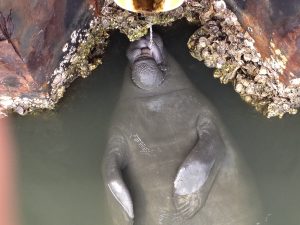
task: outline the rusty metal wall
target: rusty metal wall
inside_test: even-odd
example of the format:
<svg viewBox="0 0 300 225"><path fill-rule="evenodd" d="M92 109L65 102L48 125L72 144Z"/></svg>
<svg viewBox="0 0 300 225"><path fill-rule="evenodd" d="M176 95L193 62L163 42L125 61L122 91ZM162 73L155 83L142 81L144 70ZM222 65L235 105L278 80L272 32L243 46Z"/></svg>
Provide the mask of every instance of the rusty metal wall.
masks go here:
<svg viewBox="0 0 300 225"><path fill-rule="evenodd" d="M284 0L286 1L277 0L226 0L238 17L243 26L247 29L256 42L256 46L261 54L265 57L275 56L281 54L284 61L286 57L286 63L284 72L281 75L281 80L288 85L291 80L300 77L300 0Z"/></svg>
<svg viewBox="0 0 300 225"><path fill-rule="evenodd" d="M76 29L83 27L86 22L91 18L91 11L86 9L88 9L90 2L86 0L21 0L1 0L0 3L0 56L0 94L14 96L28 95L29 97L43 95L47 95L50 76L55 68L57 67L62 56L62 49L64 44L69 41L71 33Z"/></svg>

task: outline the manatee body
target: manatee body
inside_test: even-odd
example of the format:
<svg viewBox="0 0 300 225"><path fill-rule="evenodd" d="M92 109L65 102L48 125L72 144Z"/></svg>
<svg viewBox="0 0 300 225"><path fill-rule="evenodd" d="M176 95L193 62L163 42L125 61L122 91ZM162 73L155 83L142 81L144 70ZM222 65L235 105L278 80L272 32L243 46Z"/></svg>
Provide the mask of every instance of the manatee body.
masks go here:
<svg viewBox="0 0 300 225"><path fill-rule="evenodd" d="M127 53L130 63L130 67L126 72L120 99L114 114L103 164L103 173L113 219L115 224L154 225L252 225L258 223L259 203L249 174L237 152L232 146L212 106L193 86L177 63L164 49L161 39L156 35L154 43L150 43L149 37L145 37L131 44Z"/></svg>

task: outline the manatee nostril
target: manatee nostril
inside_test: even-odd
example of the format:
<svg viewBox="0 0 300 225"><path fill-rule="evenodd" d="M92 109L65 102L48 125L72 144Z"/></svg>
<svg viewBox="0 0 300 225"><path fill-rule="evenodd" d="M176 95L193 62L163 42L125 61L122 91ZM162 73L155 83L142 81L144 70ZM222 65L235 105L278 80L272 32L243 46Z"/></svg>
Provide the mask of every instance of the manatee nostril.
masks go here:
<svg viewBox="0 0 300 225"><path fill-rule="evenodd" d="M147 46L146 48L142 48L141 51L142 54L149 54L150 56L151 52L150 50Z"/></svg>
<svg viewBox="0 0 300 225"><path fill-rule="evenodd" d="M141 48L139 49L147 47L148 43L148 41L144 38L143 38L139 39L139 40L132 43L132 47L133 46L136 48Z"/></svg>
<svg viewBox="0 0 300 225"><path fill-rule="evenodd" d="M159 39L154 39L154 43L150 44L149 35L146 36L132 43L127 51L127 57L131 63L133 63L142 57L149 57L154 59L157 64L159 64L163 63L164 59L163 58L163 52L161 42L162 44L160 37L156 35Z"/></svg>

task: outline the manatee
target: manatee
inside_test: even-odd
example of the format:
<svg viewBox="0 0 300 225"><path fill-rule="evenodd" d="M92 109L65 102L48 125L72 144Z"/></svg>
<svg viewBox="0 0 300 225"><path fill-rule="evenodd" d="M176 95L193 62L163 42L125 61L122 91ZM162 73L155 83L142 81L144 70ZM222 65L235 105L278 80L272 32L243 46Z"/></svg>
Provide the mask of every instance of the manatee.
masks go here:
<svg viewBox="0 0 300 225"><path fill-rule="evenodd" d="M152 43L148 35L132 43L127 51L129 65L125 73L121 94L112 119L107 146L103 161L103 174L106 190L114 224L155 225L253 225L257 223L260 211L260 204L250 173L238 152L236 147L232 143L214 109L207 99L194 87L176 61L167 52L160 37L156 33Z"/></svg>

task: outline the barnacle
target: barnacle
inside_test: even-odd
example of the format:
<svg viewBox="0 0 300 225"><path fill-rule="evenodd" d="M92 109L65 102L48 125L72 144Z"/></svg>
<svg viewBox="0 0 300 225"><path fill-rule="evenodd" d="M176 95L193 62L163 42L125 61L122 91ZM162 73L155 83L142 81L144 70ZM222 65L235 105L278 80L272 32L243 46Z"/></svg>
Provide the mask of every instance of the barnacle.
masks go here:
<svg viewBox="0 0 300 225"><path fill-rule="evenodd" d="M294 45L290 49L293 61L289 58L277 47L281 39L275 36L268 44L267 48L261 44L260 39L264 41L269 40L263 35L258 35L258 31L262 28L257 23L257 27L249 26L248 20L243 21L243 28L234 13L228 9L223 0L187 0L179 7L171 11L147 14L130 12L119 7L111 0L103 1L101 5L96 1L89 0L91 4L90 9L94 16L85 27L74 31L71 35L69 42L62 45L63 56L58 66L51 75L47 83L49 92L37 97L26 98L22 96L0 96L0 112L11 109L23 114L37 108L53 108L56 102L60 99L71 82L78 77L86 77L102 62L102 58L109 36L109 31L117 29L128 37L131 42L145 35L151 25L157 25L166 26L171 25L174 21L184 18L189 22L198 25L198 29L190 38L187 45L190 51L191 55L209 67L216 68L213 76L225 84L232 83L236 92L248 103L268 117L277 116L281 117L286 113L294 114L300 106L300 93L299 88L300 80L292 69L290 64L297 62L297 49ZM10 39L13 32L13 25L10 12L7 17L0 13L0 40L6 40L10 42L18 56L23 60L15 45ZM293 40L297 44L296 34L299 30L297 21L291 25L294 30L285 40ZM282 73L289 76L289 83L282 81ZM245 18L255 20L256 18ZM265 54L268 50L270 54ZM257 51L262 49L266 51Z"/></svg>

